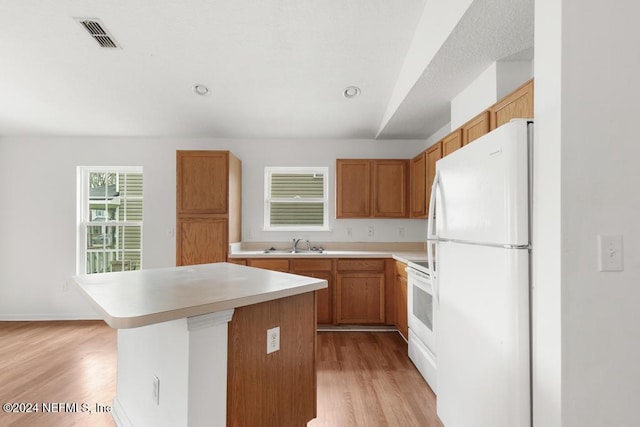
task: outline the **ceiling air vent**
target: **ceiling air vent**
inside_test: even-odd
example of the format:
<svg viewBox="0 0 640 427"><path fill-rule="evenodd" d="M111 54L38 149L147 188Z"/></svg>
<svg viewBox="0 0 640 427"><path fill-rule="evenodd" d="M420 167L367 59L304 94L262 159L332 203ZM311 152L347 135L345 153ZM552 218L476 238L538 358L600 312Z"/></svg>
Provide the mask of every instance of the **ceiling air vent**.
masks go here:
<svg viewBox="0 0 640 427"><path fill-rule="evenodd" d="M105 28L103 24L97 19L93 18L75 18L89 33L100 46L104 48L120 48L114 39L111 35Z"/></svg>

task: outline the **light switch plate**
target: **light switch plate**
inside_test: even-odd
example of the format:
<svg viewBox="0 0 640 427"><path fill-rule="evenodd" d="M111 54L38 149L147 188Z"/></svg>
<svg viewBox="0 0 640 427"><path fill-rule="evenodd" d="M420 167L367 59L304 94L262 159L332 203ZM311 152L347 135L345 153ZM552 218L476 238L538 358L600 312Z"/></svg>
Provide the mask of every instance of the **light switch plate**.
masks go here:
<svg viewBox="0 0 640 427"><path fill-rule="evenodd" d="M604 272L608 272L623 271L623 248L622 241L623 243L622 235L598 235L598 251L599 271Z"/></svg>

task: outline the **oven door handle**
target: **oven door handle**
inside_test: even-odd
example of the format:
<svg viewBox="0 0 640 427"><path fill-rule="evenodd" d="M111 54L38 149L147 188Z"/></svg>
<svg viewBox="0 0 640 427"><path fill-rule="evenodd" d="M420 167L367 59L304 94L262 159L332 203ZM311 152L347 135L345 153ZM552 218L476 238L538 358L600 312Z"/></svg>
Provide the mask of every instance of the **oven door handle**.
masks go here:
<svg viewBox="0 0 640 427"><path fill-rule="evenodd" d="M427 250L428 264L430 267L430 276L435 299L437 304L439 305L439 289L438 276L436 272L436 268L433 255L433 247L437 242L437 237L434 232L435 228L435 217L436 195L440 185L440 174L437 168L432 186L429 203L429 207L427 227Z"/></svg>

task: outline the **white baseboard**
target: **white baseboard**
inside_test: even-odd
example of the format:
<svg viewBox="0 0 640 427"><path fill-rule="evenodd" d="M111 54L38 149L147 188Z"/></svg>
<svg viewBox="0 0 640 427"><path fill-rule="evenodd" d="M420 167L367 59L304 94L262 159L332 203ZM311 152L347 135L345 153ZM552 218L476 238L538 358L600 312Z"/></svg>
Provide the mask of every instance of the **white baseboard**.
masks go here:
<svg viewBox="0 0 640 427"><path fill-rule="evenodd" d="M45 314L32 313L28 314L0 314L0 321L36 321L81 320L103 320L95 313L85 313L63 314L55 313L57 314Z"/></svg>

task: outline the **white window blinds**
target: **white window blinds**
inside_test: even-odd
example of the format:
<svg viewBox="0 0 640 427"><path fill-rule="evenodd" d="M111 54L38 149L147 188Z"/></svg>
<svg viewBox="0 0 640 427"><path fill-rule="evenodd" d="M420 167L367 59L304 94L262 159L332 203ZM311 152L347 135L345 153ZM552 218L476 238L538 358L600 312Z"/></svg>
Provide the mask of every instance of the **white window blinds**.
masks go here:
<svg viewBox="0 0 640 427"><path fill-rule="evenodd" d="M266 168L265 178L266 188L265 229L327 229L327 207L328 203L327 188L327 168Z"/></svg>

